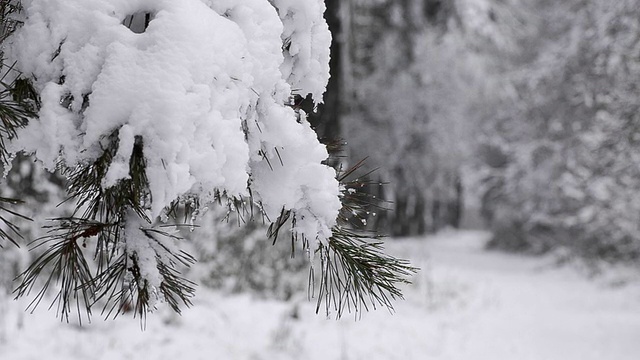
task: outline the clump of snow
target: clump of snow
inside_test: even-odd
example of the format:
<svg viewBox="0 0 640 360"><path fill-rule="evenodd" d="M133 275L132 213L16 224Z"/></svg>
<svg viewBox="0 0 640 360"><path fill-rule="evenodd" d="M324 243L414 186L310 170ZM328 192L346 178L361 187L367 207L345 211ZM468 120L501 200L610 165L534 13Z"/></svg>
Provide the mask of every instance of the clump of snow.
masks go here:
<svg viewBox="0 0 640 360"><path fill-rule="evenodd" d="M292 93L311 94L319 102L328 80L329 47L331 39L323 14L325 7L322 0L64 0L24 0L24 24L9 41L7 53L33 81L42 99L39 117L19 133L18 139L11 146L13 150L31 152L50 170L60 162L70 167L91 163L101 155L107 138L117 133L119 147L102 185L108 188L129 177L128 166L135 139L142 139L152 201L150 216L155 219L174 200L185 195L195 195L209 201L215 189L234 197L247 195L250 188L255 199L262 203L268 217L274 221L282 209L293 210L298 216L297 231L321 240L330 236L340 205L338 184L333 170L322 164L328 154L304 117L286 105ZM153 14L147 28L130 29L122 23L133 15L146 12Z"/></svg>
<svg viewBox="0 0 640 360"><path fill-rule="evenodd" d="M278 10L281 18L285 26L285 30L282 35L285 45L285 61L282 65L282 72L288 79L294 90L304 96L309 93L317 100L321 100L329 77L329 62L331 38L327 23L322 16L326 8L323 0L270 0Z"/></svg>
<svg viewBox="0 0 640 360"><path fill-rule="evenodd" d="M158 261L157 257L159 256L153 244L154 240L145 235L142 229L144 225L136 214L130 213L127 219L125 230L127 234L127 240L124 250L128 256L135 258L140 272L140 277L147 282L139 285L146 287L149 293L155 295L150 297L151 302L150 306L155 308L155 303L158 299L160 286L162 282L162 277L157 267Z"/></svg>

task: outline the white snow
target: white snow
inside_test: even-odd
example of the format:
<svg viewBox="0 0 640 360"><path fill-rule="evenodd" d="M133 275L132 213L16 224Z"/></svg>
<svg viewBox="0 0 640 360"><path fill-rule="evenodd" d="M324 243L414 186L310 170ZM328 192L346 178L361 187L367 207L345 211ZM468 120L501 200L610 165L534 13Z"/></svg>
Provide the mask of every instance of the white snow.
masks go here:
<svg viewBox="0 0 640 360"><path fill-rule="evenodd" d="M339 189L334 170L322 164L328 155L302 113L298 114L287 105L292 94L311 95L320 103L329 77L329 49L331 36L323 16L324 2L320 0L241 0L237 1L185 0L24 0L24 24L10 40L6 55L17 62L23 74L31 76L42 98L42 107L39 117L22 130L11 148L32 153L50 170L62 161L68 167L89 163L101 155L110 135L118 131L119 147L102 185L109 188L129 176L128 165L135 138L141 136L152 200L149 216L155 219L173 201L184 195L200 196L205 204L216 191L232 196L246 196L250 187L255 200L262 203L269 219L275 220L282 209L293 210L297 217L297 231L312 239L324 240L331 234L340 206ZM151 15L147 30L137 18L135 32L123 25L125 18L147 12Z"/></svg>
<svg viewBox="0 0 640 360"><path fill-rule="evenodd" d="M327 23L322 16L326 8L323 0L269 0L278 10L281 18L285 26L285 30L282 35L284 42L290 44L285 52L285 61L282 66L282 72L292 86L295 92L302 95L311 94L317 102L321 102L324 91L329 78L329 62L331 38Z"/></svg>
<svg viewBox="0 0 640 360"><path fill-rule="evenodd" d="M480 248L488 235L480 232L446 232L430 238L389 241L387 246L392 253L408 257L423 270L405 290L406 301L396 302L396 313L392 315L383 309L365 314L358 322L348 315L339 321L313 314L314 304L303 300L288 303L253 299L248 296L226 296L200 288L193 308L184 310L182 318L167 312L148 316L147 331L140 331L138 319L121 318L113 323L96 320L85 328L60 323L42 306L35 315L21 313L24 303L9 303L3 326L7 335L0 345L0 358L16 360L37 359L94 359L113 360L146 358L162 360L187 359L340 359L515 360L635 360L640 352L640 278L637 270L624 271L612 269L591 280L576 266L557 267L549 258L534 258L486 252Z"/></svg>
<svg viewBox="0 0 640 360"><path fill-rule="evenodd" d="M145 281L137 286L145 286L149 294L150 308L155 309L159 300L165 300L159 298L159 291L162 281L162 277L158 269L158 261L168 262L160 256L167 254L163 251L157 252L158 245L154 244L154 240L145 235L142 230L145 225L137 215L131 212L127 215L127 219L125 230L128 237L125 245L123 243L124 251L128 257L134 256L137 262L141 278Z"/></svg>

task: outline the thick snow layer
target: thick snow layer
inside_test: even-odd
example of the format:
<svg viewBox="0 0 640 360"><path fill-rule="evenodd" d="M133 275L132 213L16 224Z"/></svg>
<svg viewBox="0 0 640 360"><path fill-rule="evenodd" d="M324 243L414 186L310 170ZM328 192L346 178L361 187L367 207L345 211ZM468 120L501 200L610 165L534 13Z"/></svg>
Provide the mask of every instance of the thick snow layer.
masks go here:
<svg viewBox="0 0 640 360"><path fill-rule="evenodd" d="M269 218L274 220L283 208L298 213L298 227L307 237L323 239L329 236L340 206L335 172L321 163L328 155L303 115L286 106L293 91L304 96L309 92L320 101L328 80L330 34L323 16L324 4L321 0L220 0L24 0L24 23L11 40L7 55L16 60L23 74L32 78L43 100L39 117L22 130L12 149L31 152L51 170L61 161L68 167L91 162L101 155L109 136L117 132L119 147L102 185L108 187L129 176L128 166L135 139L141 136L152 198L150 213L152 218L160 215L165 207L181 195L194 194L210 200L215 190L234 196L246 195L250 185L255 199L263 204ZM122 22L135 13L150 13L150 21L146 30L137 19L135 33Z"/></svg>
<svg viewBox="0 0 640 360"><path fill-rule="evenodd" d="M282 68L283 74L287 77L295 92L302 95L311 94L316 101L321 100L329 77L329 51L331 43L331 38L327 23L322 16L326 8L323 0L270 0L279 11L280 17L285 25L285 30L282 36L286 45L285 58Z"/></svg>
<svg viewBox="0 0 640 360"><path fill-rule="evenodd" d="M390 314L383 309L365 314L358 322L348 315L339 321L314 314L313 304L303 300L287 303L252 299L247 296L226 297L200 289L193 308L184 310L182 317L167 312L149 316L146 332L141 331L138 320L122 318L114 322L97 321L83 328L60 323L42 306L35 315L23 314L23 304L0 301L0 338L0 358L18 360L47 358L53 360L95 359L112 360L149 358L161 360L188 359L272 359L469 360L600 360L604 359L635 360L640 352L640 274L636 271L609 270L603 275L590 279L573 266L557 267L550 260L485 252L481 248L487 234L474 232L450 233L424 239L388 241L390 252L409 257L422 271L405 290L406 300L396 302L396 314Z"/></svg>

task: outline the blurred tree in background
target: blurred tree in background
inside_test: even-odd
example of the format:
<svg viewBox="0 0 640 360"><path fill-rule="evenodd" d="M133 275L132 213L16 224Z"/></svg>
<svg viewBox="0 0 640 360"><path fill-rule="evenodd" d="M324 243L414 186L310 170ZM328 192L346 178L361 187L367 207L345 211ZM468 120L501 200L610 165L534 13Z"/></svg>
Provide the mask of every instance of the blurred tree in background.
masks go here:
<svg viewBox="0 0 640 360"><path fill-rule="evenodd" d="M465 188L469 182L463 173L474 150L474 138L483 116L495 101L496 77L503 56L509 56L516 45L511 35L519 20L513 2L435 0L377 1L351 0L337 3L328 2L330 12L337 22L329 22L335 33L332 74L341 96L334 98L333 112L339 107L341 134L346 141L350 159L369 157L368 163L380 169L372 174L379 180L370 185L368 191L374 195L389 201L388 212L373 208L369 212L368 223L378 226L394 236L422 234L450 226L459 227L463 214Z"/></svg>
<svg viewBox="0 0 640 360"><path fill-rule="evenodd" d="M486 136L485 148L491 148L502 160L489 167L483 204L485 214L495 233L493 245L501 248L542 252L561 245L582 256L621 260L636 259L640 253L640 189L638 165L640 158L640 136L638 132L640 97L640 28L637 21L640 11L637 0L612 2L586 1L536 1L537 31L523 39L530 47L522 49L520 58L512 66L508 79L513 85L513 95L502 103L500 115L483 125Z"/></svg>
<svg viewBox="0 0 640 360"><path fill-rule="evenodd" d="M582 256L617 259L635 259L640 251L639 204L637 129L640 33L636 20L640 7L637 1L627 0L613 3L592 1L423 0L385 1L352 0L328 3L335 34L332 72L339 96L332 97L332 123L339 108L341 135L352 159L369 156L369 164L380 168L373 175L388 186L369 185L368 192L389 200L390 212L370 211L368 223L377 223L393 235L413 235L459 225L463 209L478 201L482 217L495 235L490 245L504 249L542 253L560 246ZM319 127L328 123L320 118Z"/></svg>

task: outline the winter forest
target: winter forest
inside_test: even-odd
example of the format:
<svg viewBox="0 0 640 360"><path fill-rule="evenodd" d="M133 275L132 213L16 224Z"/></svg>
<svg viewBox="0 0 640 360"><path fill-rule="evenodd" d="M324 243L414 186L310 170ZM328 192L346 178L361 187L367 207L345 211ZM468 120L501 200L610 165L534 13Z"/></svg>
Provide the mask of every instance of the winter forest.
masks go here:
<svg viewBox="0 0 640 360"><path fill-rule="evenodd" d="M63 359L280 359L633 360L640 354L640 105L640 0L5 0L0 0L0 279L0 360Z"/></svg>

